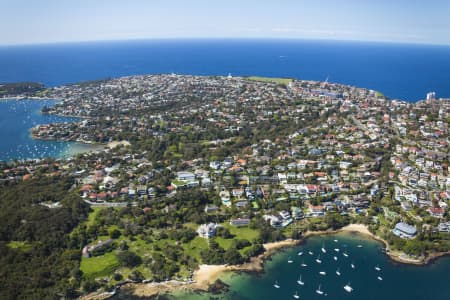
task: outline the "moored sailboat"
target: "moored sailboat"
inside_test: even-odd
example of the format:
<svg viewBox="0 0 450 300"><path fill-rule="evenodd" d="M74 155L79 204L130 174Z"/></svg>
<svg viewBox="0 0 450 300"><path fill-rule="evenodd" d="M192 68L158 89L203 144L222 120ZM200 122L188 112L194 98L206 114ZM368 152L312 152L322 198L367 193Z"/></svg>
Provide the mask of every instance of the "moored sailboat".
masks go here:
<svg viewBox="0 0 450 300"><path fill-rule="evenodd" d="M280 288L280 284L279 286L278 281L275 281L274 285L273 286L278 289Z"/></svg>
<svg viewBox="0 0 450 300"><path fill-rule="evenodd" d="M317 258L315 261L320 264L322 263L322 259L321 261L320 256L319 254Z"/></svg>
<svg viewBox="0 0 450 300"><path fill-rule="evenodd" d="M317 290L316 291L317 294L322 295L325 293L321 290L321 286L319 283L319 286Z"/></svg>
<svg viewBox="0 0 450 300"><path fill-rule="evenodd" d="M348 283L344 286L344 290L348 292L349 293L350 293L354 290L353 289L350 285L350 283Z"/></svg>
<svg viewBox="0 0 450 300"><path fill-rule="evenodd" d="M299 280L298 278L297 282L299 285L304 285L304 282L302 280L302 276L300 274Z"/></svg>

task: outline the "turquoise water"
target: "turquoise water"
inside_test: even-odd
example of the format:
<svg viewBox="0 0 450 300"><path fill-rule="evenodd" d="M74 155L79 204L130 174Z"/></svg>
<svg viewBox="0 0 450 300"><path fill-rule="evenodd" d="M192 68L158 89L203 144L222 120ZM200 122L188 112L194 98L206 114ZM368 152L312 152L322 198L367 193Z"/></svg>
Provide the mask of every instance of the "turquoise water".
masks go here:
<svg viewBox="0 0 450 300"><path fill-rule="evenodd" d="M450 257L442 258L427 266L402 265L394 262L381 252L382 245L376 241L370 240L362 236L345 233L327 236L311 237L302 245L282 251L273 256L265 265L265 272L260 274L229 274L223 276L223 280L230 285L230 291L217 297L221 299L235 299L239 300L262 299L296 299L292 296L297 291L301 299L326 299L330 300L351 299L415 300L438 299L450 299ZM169 297L173 299L211 299L213 295L206 293L179 293ZM349 282L354 289L351 293L346 292L343 287ZM325 294L321 296L315 292L320 284ZM304 286L300 286L297 281L301 273ZM319 253L322 264L315 262ZM321 245L325 245L326 253L321 252ZM279 285L279 290L273 286L276 280ZM341 276L337 276L336 269L340 268ZM340 248L340 253L335 252L333 248ZM297 255L301 250L305 254L301 256ZM326 272L325 276L318 274L322 271ZM381 271L374 270L376 266L380 267ZM315 255L309 255L307 251L312 251ZM305 263L308 267L301 267L301 263ZM347 253L348 257L343 256L343 250ZM383 281L377 280L378 276L382 277ZM294 262L288 263L290 257ZM336 256L338 260L334 260L332 256ZM352 262L356 268L351 267Z"/></svg>
<svg viewBox="0 0 450 300"><path fill-rule="evenodd" d="M76 118L71 118L41 114L40 112L43 107L52 105L56 102L52 100L0 100L0 161L8 161L18 159L71 156L72 154L89 150L91 146L79 143L67 142L45 141L32 139L30 135L30 129L39 124L44 124L60 122L73 122L79 120Z"/></svg>

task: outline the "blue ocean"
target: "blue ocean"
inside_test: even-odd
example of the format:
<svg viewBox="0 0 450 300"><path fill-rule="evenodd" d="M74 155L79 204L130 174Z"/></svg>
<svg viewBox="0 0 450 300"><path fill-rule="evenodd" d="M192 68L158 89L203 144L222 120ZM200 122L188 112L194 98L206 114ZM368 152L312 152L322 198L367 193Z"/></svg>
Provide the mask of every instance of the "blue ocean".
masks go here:
<svg viewBox="0 0 450 300"><path fill-rule="evenodd" d="M35 81L54 86L90 80L139 74L175 73L179 74L244 76L251 75L293 78L335 82L378 90L389 97L413 102L424 98L427 92L435 91L439 97L450 97L450 47L400 44L298 40L153 40L149 41L104 42L0 47L0 82ZM450 299L450 258L443 258L425 267L399 265L392 262L379 250L381 246L377 243L358 236L337 235L322 237L313 237L304 244L277 254L265 266L265 272L261 274L230 274L222 279L230 285L230 290L222 295L187 293L166 296L170 299L291 299L298 293L301 299L403 299L407 300ZM74 144L32 140L28 130L37 124L66 121L71 122L75 119L41 115L40 108L53 102L7 100L0 102L0 160L22 159L30 157L59 156L69 152L74 153ZM307 255L308 250L318 254L322 245L327 246L328 252L320 257L324 261L320 265L315 262L316 256ZM333 250L336 246L349 252L349 258L339 256L338 260L333 260ZM346 293L342 286L351 283L354 289L352 293ZM296 284L300 274L305 282L304 287ZM128 295L118 295L115 299L128 299ZM319 287L327 296L316 294ZM374 270L374 266L381 266L381 271ZM338 267L342 275L338 277L336 273ZM275 288L273 283L278 283L281 288ZM303 256L298 255L299 250L304 252ZM335 244L334 239L339 239L339 244ZM303 269L302 263L309 265Z"/></svg>
<svg viewBox="0 0 450 300"><path fill-rule="evenodd" d="M378 90L389 97L413 102L424 98L427 92L435 91L439 97L450 97L450 46L330 41L296 40L274 40L204 39L202 40L161 40L114 42L99 42L41 45L0 47L0 82L35 81L44 83L49 86L53 86L90 80L139 74L151 74L168 73L206 75L254 75L274 77L289 77L314 80L335 82Z"/></svg>
<svg viewBox="0 0 450 300"><path fill-rule="evenodd" d="M8 161L16 159L22 160L25 159L49 157L65 157L74 155L77 153L91 150L95 150L99 147L73 142L47 141L33 139L30 133L30 129L35 126L41 124L68 122L78 121L80 119L41 114L41 109L45 106L50 106L54 105L55 101L49 100L42 100L38 101L32 100L0 100L0 161Z"/></svg>
<svg viewBox="0 0 450 300"><path fill-rule="evenodd" d="M254 274L242 273L225 273L221 279L231 286L228 291L219 295L208 293L186 292L176 292L161 299L205 300L211 299L232 300L295 299L293 295L298 295L300 300L313 299L341 300L345 299L364 300L439 300L450 299L450 257L440 258L436 262L426 266L403 265L391 261L385 254L380 251L383 245L362 235L341 233L334 235L309 237L302 245L279 252L266 261L263 273ZM134 299L123 292L122 294L113 299ZM353 292L348 292L343 288L346 284L353 288ZM319 287L323 294L316 293ZM321 248L325 249L326 253L321 252ZM304 283L299 285L298 280ZM317 263L319 257L321 262Z"/></svg>

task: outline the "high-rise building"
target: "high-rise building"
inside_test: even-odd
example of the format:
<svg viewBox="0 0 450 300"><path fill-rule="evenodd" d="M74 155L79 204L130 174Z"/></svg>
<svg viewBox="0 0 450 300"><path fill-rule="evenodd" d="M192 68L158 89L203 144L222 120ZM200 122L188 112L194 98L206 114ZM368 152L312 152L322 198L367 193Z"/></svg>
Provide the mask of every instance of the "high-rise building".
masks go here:
<svg viewBox="0 0 450 300"><path fill-rule="evenodd" d="M426 99L427 100L435 100L436 98L436 93L434 92L429 92L428 94L427 92Z"/></svg>

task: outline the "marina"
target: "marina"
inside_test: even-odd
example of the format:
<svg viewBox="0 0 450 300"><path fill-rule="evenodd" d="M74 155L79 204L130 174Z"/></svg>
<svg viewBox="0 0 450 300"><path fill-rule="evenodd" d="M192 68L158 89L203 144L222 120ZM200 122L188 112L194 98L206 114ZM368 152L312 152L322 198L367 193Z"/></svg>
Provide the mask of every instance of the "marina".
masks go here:
<svg viewBox="0 0 450 300"><path fill-rule="evenodd" d="M30 134L30 129L38 125L43 124L66 122L75 122L80 120L76 118L42 114L40 109L54 105L55 101L51 100L4 99L0 101L0 137L2 141L0 144L0 161L38 159L48 157L68 157L97 148L96 146L74 142L52 141L46 141L33 139Z"/></svg>
<svg viewBox="0 0 450 300"><path fill-rule="evenodd" d="M404 265L392 261L382 251L383 245L378 242L356 234L340 233L335 235L310 237L305 242L298 246L284 250L272 256L270 260L266 261L264 272L255 274L243 273L225 273L221 278L225 283L230 285L229 291L219 295L215 295L216 299L292 299L294 295L300 295L300 299L320 299L324 297L335 300L348 299L374 299L418 300L427 299L427 295L433 295L433 299L446 299L450 292L450 287L447 283L450 275L450 258L446 257L439 259L432 264L425 266ZM333 239L340 239L336 244L342 248L346 248L350 261L361 267L353 269L348 261L334 261L331 254L321 254L323 264L316 264L314 255L295 259L294 255L300 252L308 253L308 251L321 252L321 245L324 240L333 242ZM188 300L210 299L213 294L196 292L178 292L171 295L167 295L168 299L177 299L181 297ZM417 290L410 290L411 284L417 285ZM295 261L291 264L287 263L289 256ZM444 287L438 290L434 289L432 285ZM299 270L308 270L303 272L299 275ZM379 267L380 271L376 270L375 266ZM318 273L323 271L326 275ZM309 267L301 267L302 264Z"/></svg>

